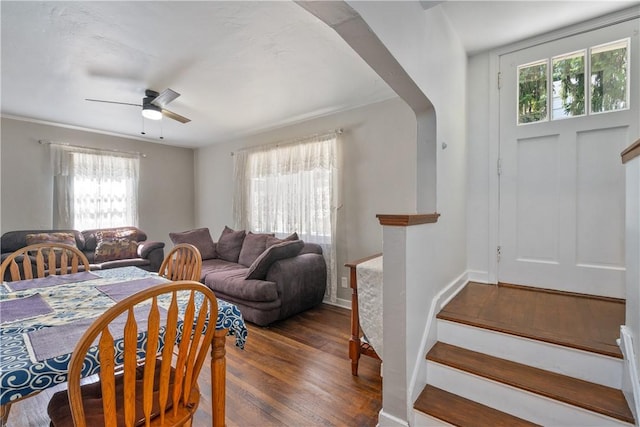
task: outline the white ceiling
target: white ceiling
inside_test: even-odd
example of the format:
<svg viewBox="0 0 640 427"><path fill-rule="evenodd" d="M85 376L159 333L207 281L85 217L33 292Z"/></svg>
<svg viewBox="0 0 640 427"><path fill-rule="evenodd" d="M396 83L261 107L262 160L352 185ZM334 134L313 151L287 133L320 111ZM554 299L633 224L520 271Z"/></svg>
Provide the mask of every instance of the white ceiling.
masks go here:
<svg viewBox="0 0 640 427"><path fill-rule="evenodd" d="M1 6L1 114L7 117L20 117L101 131L179 146L197 147L223 141L387 99L396 95L334 31L295 3L287 1L113 2L15 2L2 0ZM636 1L565 2L561 1L546 2L430 1L421 1L425 9L440 3L468 52L477 52L640 3ZM143 121L146 135L142 136L143 122L138 107L88 102L85 97L139 104L147 87L159 91L170 88L182 94L166 108L193 120L185 125L165 118L161 122Z"/></svg>

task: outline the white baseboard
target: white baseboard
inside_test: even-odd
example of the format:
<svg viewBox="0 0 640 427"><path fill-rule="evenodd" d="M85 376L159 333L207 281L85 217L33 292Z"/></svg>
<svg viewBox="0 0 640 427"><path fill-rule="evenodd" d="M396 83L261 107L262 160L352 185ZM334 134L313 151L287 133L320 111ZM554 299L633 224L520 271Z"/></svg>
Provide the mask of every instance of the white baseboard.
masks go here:
<svg viewBox="0 0 640 427"><path fill-rule="evenodd" d="M488 271L468 270L467 273L468 277L468 281L478 282L483 283L490 283Z"/></svg>
<svg viewBox="0 0 640 427"><path fill-rule="evenodd" d="M429 348L429 335L437 339L437 327L436 316L443 306L459 293L468 282L468 273L465 271L437 293L431 303L427 319L427 323L423 332L419 348L421 349L414 363L408 390L410 398L408 403L411 407L407 410L412 411L413 403L426 384L426 372L425 355Z"/></svg>
<svg viewBox="0 0 640 427"><path fill-rule="evenodd" d="M640 381L638 377L638 371L637 360L633 346L633 335L631 330L626 325L621 326L619 343L624 359L624 367L622 385L622 391L633 414L636 421L637 426L639 422L638 417L640 413Z"/></svg>
<svg viewBox="0 0 640 427"><path fill-rule="evenodd" d="M414 422L411 426L420 427L454 427L453 425L445 422L437 418L429 416L428 414L423 413L419 411L415 411L415 417Z"/></svg>
<svg viewBox="0 0 640 427"><path fill-rule="evenodd" d="M335 302L330 301L330 300L325 298L323 301L324 304L332 305L335 306L348 309L351 310L351 300L341 299L342 298L337 298Z"/></svg>
<svg viewBox="0 0 640 427"><path fill-rule="evenodd" d="M403 420L397 417L387 413L382 410L379 413L379 415L377 427L409 427L409 423L405 420Z"/></svg>

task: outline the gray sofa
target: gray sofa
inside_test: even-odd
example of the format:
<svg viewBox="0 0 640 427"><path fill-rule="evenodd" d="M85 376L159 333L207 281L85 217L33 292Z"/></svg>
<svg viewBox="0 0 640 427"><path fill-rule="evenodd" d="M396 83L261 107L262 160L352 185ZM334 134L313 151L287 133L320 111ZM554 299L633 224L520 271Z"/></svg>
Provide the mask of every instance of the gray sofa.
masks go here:
<svg viewBox="0 0 640 427"><path fill-rule="evenodd" d="M235 231L226 226L217 242L213 241L207 227L180 233L169 233L173 243L190 243L199 248L203 259L201 281L214 291L218 298L231 302L238 306L245 320L260 326L264 326L314 307L322 302L326 290L327 270L321 247L316 244L303 242L294 234L284 239L277 239L271 234L261 234L247 233L243 230Z"/></svg>
<svg viewBox="0 0 640 427"><path fill-rule="evenodd" d="M164 258L164 242L147 241L147 236L145 232L135 227L117 227L79 231L75 230L21 230L4 233L0 239L0 246L2 253L2 261L13 252L33 242L35 235L45 239L47 234L53 236L59 241L76 245L88 258L91 270L98 270L126 266L136 266L149 271L157 272ZM100 249L104 246L103 242L106 236L121 239L126 239L130 241L131 249L128 253L122 252L118 253L112 249L107 257L96 251L101 243ZM73 236L69 242L59 240L62 235Z"/></svg>

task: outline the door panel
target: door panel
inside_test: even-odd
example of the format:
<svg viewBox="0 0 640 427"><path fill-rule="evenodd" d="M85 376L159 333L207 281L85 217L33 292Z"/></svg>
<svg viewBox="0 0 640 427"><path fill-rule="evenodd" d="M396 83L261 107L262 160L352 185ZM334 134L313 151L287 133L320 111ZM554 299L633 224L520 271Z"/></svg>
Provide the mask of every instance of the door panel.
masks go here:
<svg viewBox="0 0 640 427"><path fill-rule="evenodd" d="M499 229L500 251L498 269L498 281L583 293L624 298L624 210L625 178L619 153L638 136L639 107L638 58L638 19L500 56L500 72L503 80L500 95L500 155L501 159ZM630 108L625 110L517 125L518 117L518 66L629 37L631 73L627 75L631 85L628 97Z"/></svg>

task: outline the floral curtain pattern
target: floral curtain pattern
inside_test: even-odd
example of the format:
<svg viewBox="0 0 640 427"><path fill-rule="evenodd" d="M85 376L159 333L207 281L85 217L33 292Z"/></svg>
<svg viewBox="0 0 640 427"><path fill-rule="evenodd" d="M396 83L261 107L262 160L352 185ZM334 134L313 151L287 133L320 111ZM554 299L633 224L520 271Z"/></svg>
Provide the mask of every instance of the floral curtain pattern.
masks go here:
<svg viewBox="0 0 640 427"><path fill-rule="evenodd" d="M274 233L278 236L285 236L295 231L303 241L321 244L328 266L328 279L327 294L332 302L336 302L337 288L336 251L335 244L337 195L338 184L337 177L337 133L316 136L281 145L261 147L235 152L234 175L235 180L234 199L234 215L236 228L249 230L256 233Z"/></svg>
<svg viewBox="0 0 640 427"><path fill-rule="evenodd" d="M54 181L54 227L62 229L75 229L82 230L99 228L138 225L138 212L137 208L139 168L139 155L109 151L96 150L58 144L51 144L52 161Z"/></svg>

